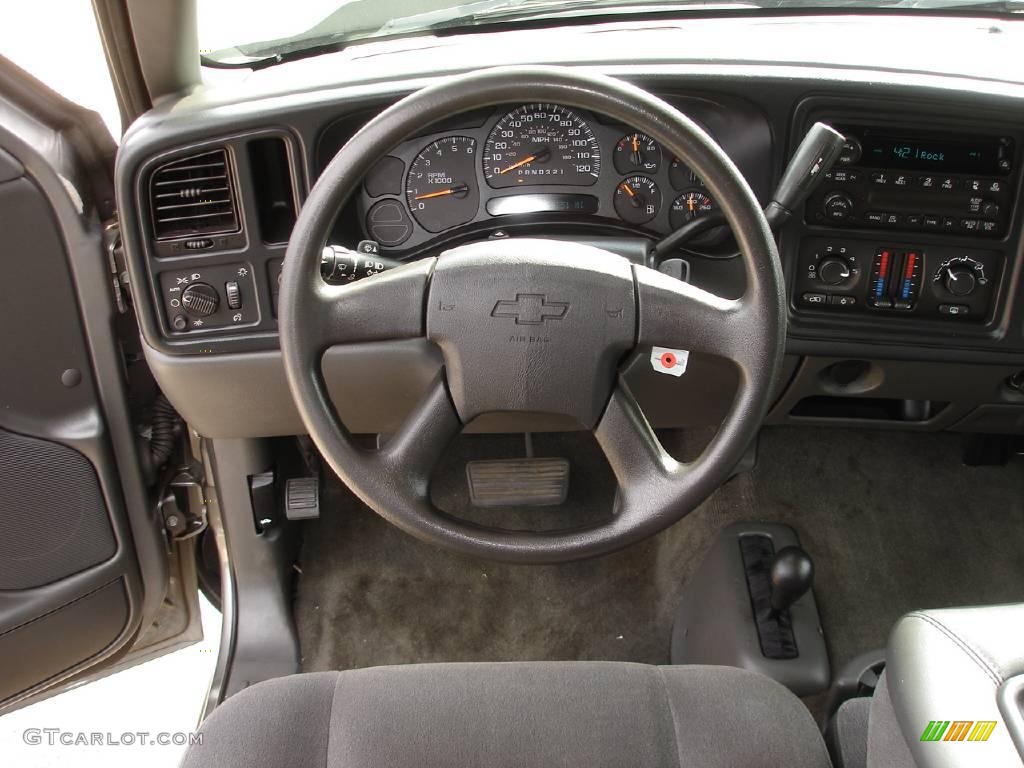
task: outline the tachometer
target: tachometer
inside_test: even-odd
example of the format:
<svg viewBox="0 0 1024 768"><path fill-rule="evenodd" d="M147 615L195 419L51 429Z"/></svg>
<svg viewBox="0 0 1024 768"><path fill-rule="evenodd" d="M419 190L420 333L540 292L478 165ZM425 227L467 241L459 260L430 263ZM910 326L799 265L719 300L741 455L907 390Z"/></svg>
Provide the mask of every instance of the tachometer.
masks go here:
<svg viewBox="0 0 1024 768"><path fill-rule="evenodd" d="M485 144L483 158L484 175L489 185L495 188L545 184L556 185L589 186L596 182L600 174L601 160L599 143L588 123L575 113L561 106L548 104L529 104L518 108L502 117L490 132Z"/></svg>
<svg viewBox="0 0 1024 768"><path fill-rule="evenodd" d="M460 136L449 136L433 142L420 152L413 161L408 174L405 192L408 206L416 220L429 232L439 232L472 220L478 211L479 197L476 183L476 141L470 137Z"/></svg>

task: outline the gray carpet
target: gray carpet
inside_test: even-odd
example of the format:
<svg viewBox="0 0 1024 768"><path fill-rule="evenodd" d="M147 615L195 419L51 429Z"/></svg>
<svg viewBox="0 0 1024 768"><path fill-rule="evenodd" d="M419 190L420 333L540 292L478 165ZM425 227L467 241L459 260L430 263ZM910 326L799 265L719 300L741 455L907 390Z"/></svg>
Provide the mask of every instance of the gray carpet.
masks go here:
<svg viewBox="0 0 1024 768"><path fill-rule="evenodd" d="M961 464L958 436L804 428L774 428L763 431L757 469L728 483L700 508L661 535L606 558L557 566L512 566L464 559L420 543L390 527L335 483L324 506L324 518L306 527L294 605L305 671L411 662L542 659L599 659L667 663L672 616L681 590L719 529L737 520L765 520L792 524L817 564L816 593L834 670L859 653L884 645L889 628L902 613L919 608L1024 600L1024 474L1020 461L1005 468L968 468ZM570 499L564 509L472 511L474 519L556 528L608 513L612 480L589 437L537 436L537 455L563 453L574 463ZM467 511L459 501L464 485L464 460L519 450L521 442L462 437L435 486L437 502L451 512Z"/></svg>

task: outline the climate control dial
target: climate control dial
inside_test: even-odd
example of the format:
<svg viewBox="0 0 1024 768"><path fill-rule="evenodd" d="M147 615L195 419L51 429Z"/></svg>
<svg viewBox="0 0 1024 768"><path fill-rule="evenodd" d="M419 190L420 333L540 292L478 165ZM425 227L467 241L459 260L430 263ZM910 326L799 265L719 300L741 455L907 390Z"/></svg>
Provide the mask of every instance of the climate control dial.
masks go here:
<svg viewBox="0 0 1024 768"><path fill-rule="evenodd" d="M818 272L819 280L827 285L834 286L840 285L848 279L851 275L851 270L850 266L845 259L834 257L830 257L822 260L818 266Z"/></svg>
<svg viewBox="0 0 1024 768"><path fill-rule="evenodd" d="M947 269L943 279L943 284L947 291L955 296L968 296L975 290L977 282L973 270L966 267L953 267Z"/></svg>
<svg viewBox="0 0 1024 768"><path fill-rule="evenodd" d="M967 297L974 293L979 287L987 284L988 280L983 263L973 258L965 256L944 261L939 267L933 279L935 283L939 283L950 295L958 297Z"/></svg>

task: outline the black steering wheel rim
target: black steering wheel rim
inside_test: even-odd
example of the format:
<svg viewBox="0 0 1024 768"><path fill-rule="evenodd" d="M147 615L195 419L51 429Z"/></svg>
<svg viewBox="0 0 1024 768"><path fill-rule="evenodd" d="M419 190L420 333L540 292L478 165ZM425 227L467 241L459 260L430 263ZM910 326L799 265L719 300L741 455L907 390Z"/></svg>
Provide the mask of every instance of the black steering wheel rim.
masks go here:
<svg viewBox="0 0 1024 768"><path fill-rule="evenodd" d="M773 238L757 200L733 163L701 128L659 98L620 80L559 67L503 67L459 76L411 94L374 118L340 150L313 188L302 209L287 250L279 300L279 328L286 374L298 411L315 444L335 472L373 510L411 535L464 554L512 562L543 563L573 560L614 551L664 529L695 508L726 480L757 432L767 409L784 348L785 310L783 279ZM437 259L426 259L345 287L327 286L319 276L319 259L336 215L386 148L395 146L416 130L455 113L520 101L557 103L598 112L648 134L697 173L720 206L736 238L748 279L743 298L729 302L643 267L632 268L637 305L634 349L654 345L709 351L731 358L739 370L739 391L715 438L695 462L680 465L664 452L622 380L614 388L594 430L620 486L613 516L598 526L547 532L496 530L455 519L434 508L429 500L429 475L436 458L462 425L443 372L398 433L379 452L358 448L339 419L328 394L319 362L328 344L426 336L426 301ZM389 309L386 322L379 322L384 307Z"/></svg>

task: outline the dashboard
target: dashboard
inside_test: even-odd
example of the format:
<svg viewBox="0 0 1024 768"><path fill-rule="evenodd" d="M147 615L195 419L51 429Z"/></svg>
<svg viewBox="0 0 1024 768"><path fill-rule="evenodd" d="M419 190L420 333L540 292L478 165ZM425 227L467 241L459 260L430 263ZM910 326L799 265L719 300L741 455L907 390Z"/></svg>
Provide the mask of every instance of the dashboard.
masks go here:
<svg viewBox="0 0 1024 768"><path fill-rule="evenodd" d="M847 18L826 22L854 46L835 50L836 63L777 62L755 44L744 59L710 66L679 54L677 31L639 26L468 36L443 42L436 73L423 73L419 48L346 59L354 74L339 74L330 55L252 77L269 78L264 94L252 83L238 92L213 89L161 105L131 128L119 153L117 185L126 256L147 359L165 393L200 433L215 437L291 435L302 430L284 378L277 339L276 292L288 239L306 194L341 146L375 115L408 93L451 72L517 60L526 34L556 37L567 45L563 64L582 60L601 72L628 79L662 97L706 130L731 158L764 205L793 150L813 122L832 124L849 138L842 157L801 211L777 234L789 308L786 362L769 422L918 430L1024 432L1024 322L1021 183L1024 166L1024 85L994 81L991 73L951 74L938 59L927 74L907 68L916 45L897 20L867 27ZM474 239L523 235L573 238L632 257L689 220L713 214L717 203L684 164L632 127L568 105L515 101L427 125L394 147L381 147L381 158L338 215L330 241L407 262ZM342 418L353 432L384 432L395 428L443 363L426 342L330 349L324 359L325 376ZM695 355L685 377L655 376L644 359L624 360L623 372L651 422L658 428L715 424L731 403L737 374L725 361ZM722 297L742 296L746 280L729 234L719 229L669 255L686 268L674 274ZM473 425L484 431L544 430L566 426L516 417ZM851 70L839 59L858 47L879 52L876 70ZM652 61L612 62L603 52L615 40L630 50L647 50ZM979 52L989 43L965 20L961 31ZM728 38L750 22L705 22ZM910 41L910 50L876 46L879 34ZM803 23L795 18L780 35L797 34Z"/></svg>
<svg viewBox="0 0 1024 768"><path fill-rule="evenodd" d="M502 106L456 117L407 140L384 156L366 178L357 200L362 235L378 244L382 252L401 259L446 242L526 225L564 225L575 230L649 237L664 235L695 219L717 213L717 205L700 180L680 159L666 153L657 142L632 127L608 121L602 116L556 104L534 103ZM772 137L765 116L748 103L736 100L725 102L676 97L674 104L714 135L739 166L760 200L766 197L771 173ZM352 132L352 120L345 119L327 128L318 148L318 166L323 169ZM727 233L711 231L696 242L707 248L723 242ZM339 241L347 234L342 227L335 233Z"/></svg>

